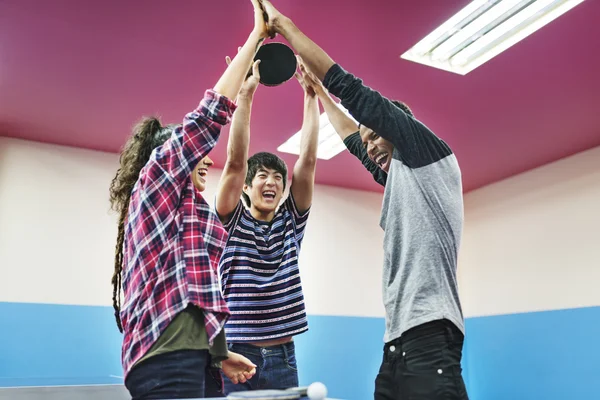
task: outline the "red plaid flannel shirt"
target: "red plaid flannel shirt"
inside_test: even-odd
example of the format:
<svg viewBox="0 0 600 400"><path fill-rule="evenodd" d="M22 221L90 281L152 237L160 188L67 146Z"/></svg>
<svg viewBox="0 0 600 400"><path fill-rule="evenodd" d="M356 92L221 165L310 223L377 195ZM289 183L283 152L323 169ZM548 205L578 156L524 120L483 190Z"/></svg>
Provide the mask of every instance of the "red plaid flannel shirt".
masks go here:
<svg viewBox="0 0 600 400"><path fill-rule="evenodd" d="M153 151L149 161L142 170L132 193L125 231L123 270L123 285L124 299L121 315L124 331L124 339L122 349L122 360L125 377L136 362L148 351L175 316L191 303L204 310L206 328L210 344L223 327L230 313L220 293L216 270L228 235L217 216L193 184L191 174L198 162L211 151L217 142L222 126L230 122L232 114L236 107L233 102L209 89L197 109L185 116L182 127L178 127L164 144Z"/></svg>

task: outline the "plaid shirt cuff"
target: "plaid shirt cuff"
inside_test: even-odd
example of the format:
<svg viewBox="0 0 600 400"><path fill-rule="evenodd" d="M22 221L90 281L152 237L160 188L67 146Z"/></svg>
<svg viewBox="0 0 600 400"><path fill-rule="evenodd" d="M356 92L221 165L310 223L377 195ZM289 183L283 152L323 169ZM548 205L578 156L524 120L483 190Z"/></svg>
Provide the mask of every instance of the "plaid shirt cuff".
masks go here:
<svg viewBox="0 0 600 400"><path fill-rule="evenodd" d="M205 115L211 120L221 125L225 125L229 123L237 106L234 102L225 96L220 94L213 90L211 88L205 92L205 95L200 105L203 110Z"/></svg>

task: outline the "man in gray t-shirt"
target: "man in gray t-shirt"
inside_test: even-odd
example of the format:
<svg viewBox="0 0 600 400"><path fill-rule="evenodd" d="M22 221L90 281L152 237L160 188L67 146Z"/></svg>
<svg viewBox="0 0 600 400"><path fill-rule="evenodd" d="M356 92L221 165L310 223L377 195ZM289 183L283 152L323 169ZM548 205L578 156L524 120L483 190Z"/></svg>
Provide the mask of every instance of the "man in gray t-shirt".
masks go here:
<svg viewBox="0 0 600 400"><path fill-rule="evenodd" d="M331 121L349 149L385 188L380 224L384 232L383 298L386 312L384 358L376 381L375 400L390 400L410 398L437 399L468 399L462 376L461 362L464 333L464 322L457 287L457 258L463 226L463 202L461 174L456 158L448 145L414 117L407 105L389 100L335 63L322 49L303 34L290 19L280 14L269 1L263 0L263 5L268 16L270 32L282 34L302 58L301 70L318 94ZM360 124L360 128L337 107L322 86L341 100L342 104Z"/></svg>

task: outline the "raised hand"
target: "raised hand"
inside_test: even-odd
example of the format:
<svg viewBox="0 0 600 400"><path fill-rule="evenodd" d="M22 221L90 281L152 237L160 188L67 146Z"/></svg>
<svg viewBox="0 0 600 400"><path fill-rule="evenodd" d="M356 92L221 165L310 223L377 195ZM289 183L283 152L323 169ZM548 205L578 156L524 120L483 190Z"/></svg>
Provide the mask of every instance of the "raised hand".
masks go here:
<svg viewBox="0 0 600 400"><path fill-rule="evenodd" d="M295 75L298 80L308 95L314 96L315 94L320 97L327 94L327 90L323 86L321 82L306 66L301 57L298 54L296 57L298 62L299 70Z"/></svg>
<svg viewBox="0 0 600 400"><path fill-rule="evenodd" d="M267 17L268 34L270 38L274 38L277 33L282 33L279 31L281 28L281 23L287 18L282 14L273 6L269 0L260 0L264 11Z"/></svg>
<svg viewBox="0 0 600 400"><path fill-rule="evenodd" d="M260 82L260 73L259 68L260 60L256 60L253 64L252 69L252 74L247 78L242 87L240 91L240 95L253 95L257 88Z"/></svg>
<svg viewBox="0 0 600 400"><path fill-rule="evenodd" d="M311 85L307 83L308 82L304 79L304 75L299 71L297 71L294 75L294 76L298 81L304 90L305 94L310 97L315 97L316 93Z"/></svg>

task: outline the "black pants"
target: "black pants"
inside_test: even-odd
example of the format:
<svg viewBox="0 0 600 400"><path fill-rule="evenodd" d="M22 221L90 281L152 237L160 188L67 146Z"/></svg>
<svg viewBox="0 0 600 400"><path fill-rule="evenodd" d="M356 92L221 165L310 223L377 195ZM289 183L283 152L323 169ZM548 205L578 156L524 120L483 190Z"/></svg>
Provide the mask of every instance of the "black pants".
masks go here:
<svg viewBox="0 0 600 400"><path fill-rule="evenodd" d="M207 350L182 350L162 354L152 357L135 366L128 374L125 385L134 400L159 399L178 399L216 397L222 397L222 383L219 370L210 369L210 356Z"/></svg>
<svg viewBox="0 0 600 400"><path fill-rule="evenodd" d="M375 400L469 400L462 376L461 360L464 336L455 325L445 319L424 324L408 330L399 338L385 344L382 364L375 382Z"/></svg>

